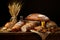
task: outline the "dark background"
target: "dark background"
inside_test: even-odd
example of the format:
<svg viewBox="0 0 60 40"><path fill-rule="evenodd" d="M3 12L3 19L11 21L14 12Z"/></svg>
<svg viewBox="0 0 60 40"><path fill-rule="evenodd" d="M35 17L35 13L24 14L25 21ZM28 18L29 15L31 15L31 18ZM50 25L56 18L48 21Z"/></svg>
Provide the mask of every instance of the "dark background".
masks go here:
<svg viewBox="0 0 60 40"><path fill-rule="evenodd" d="M58 26L60 26L60 17L58 12L60 11L58 10L58 4L56 0L21 0L23 4L22 8L18 16L18 20L19 20L19 17L20 15L24 16L24 18L29 14L33 13L33 12L41 13L41 14L44 14L47 15L52 21L56 22ZM11 17L11 15L9 14L9 11L8 11L8 4L9 4L9 2L12 2L12 0L0 0L0 26L3 26L5 23L8 22ZM20 1L20 0L19 1Z"/></svg>

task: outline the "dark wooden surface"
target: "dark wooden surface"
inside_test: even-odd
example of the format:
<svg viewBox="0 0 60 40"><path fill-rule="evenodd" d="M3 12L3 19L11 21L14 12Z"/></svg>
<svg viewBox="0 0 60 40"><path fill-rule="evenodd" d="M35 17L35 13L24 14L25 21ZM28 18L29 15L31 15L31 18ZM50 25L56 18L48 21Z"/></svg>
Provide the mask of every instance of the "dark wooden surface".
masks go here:
<svg viewBox="0 0 60 40"><path fill-rule="evenodd" d="M41 34L39 34L31 32L23 32L25 33L21 32L8 32L4 33L6 32L2 33L0 31L0 40L60 40L60 32L52 33L51 33L47 35L46 36L46 33L44 37L41 37ZM46 37L45 39L43 38Z"/></svg>
<svg viewBox="0 0 60 40"><path fill-rule="evenodd" d="M13 32L9 33L0 33L0 40L42 40L40 36L38 34L29 32L25 33L19 32L21 33L17 32L11 33Z"/></svg>

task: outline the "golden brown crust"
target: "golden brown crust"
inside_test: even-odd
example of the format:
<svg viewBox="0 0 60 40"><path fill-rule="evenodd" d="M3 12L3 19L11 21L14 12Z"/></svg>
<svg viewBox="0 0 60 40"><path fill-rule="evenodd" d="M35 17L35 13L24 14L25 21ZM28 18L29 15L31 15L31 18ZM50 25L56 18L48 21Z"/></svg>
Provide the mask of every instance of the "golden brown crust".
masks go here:
<svg viewBox="0 0 60 40"><path fill-rule="evenodd" d="M40 21L45 20L43 21L48 21L50 19L48 17L42 14L37 13L33 13L29 15L24 19L31 20Z"/></svg>
<svg viewBox="0 0 60 40"><path fill-rule="evenodd" d="M14 26L13 26L11 31L15 31L13 32L17 31L20 31L22 26L26 23L22 21L17 22Z"/></svg>

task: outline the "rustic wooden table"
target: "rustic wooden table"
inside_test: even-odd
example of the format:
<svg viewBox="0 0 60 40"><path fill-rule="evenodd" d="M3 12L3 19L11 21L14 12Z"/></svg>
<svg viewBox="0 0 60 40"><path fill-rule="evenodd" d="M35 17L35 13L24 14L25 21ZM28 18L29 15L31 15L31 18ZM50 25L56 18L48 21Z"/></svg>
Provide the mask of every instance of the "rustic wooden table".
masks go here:
<svg viewBox="0 0 60 40"><path fill-rule="evenodd" d="M23 32L25 33L21 32L0 32L0 40L60 40L60 32L52 33L46 34L48 33L39 33L39 34L31 32Z"/></svg>
<svg viewBox="0 0 60 40"><path fill-rule="evenodd" d="M5 32L7 33L3 32L5 33L0 33L0 40L42 40L40 36L38 34L30 32L23 32L25 33L21 32Z"/></svg>

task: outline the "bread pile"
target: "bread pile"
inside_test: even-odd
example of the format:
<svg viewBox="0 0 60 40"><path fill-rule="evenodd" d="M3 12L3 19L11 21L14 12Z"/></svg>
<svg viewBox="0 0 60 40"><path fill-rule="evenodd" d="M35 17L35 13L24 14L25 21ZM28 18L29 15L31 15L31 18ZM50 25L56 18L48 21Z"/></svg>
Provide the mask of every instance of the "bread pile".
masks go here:
<svg viewBox="0 0 60 40"><path fill-rule="evenodd" d="M8 28L4 30L3 31L4 27L3 29L1 27L0 32L32 32L33 31L46 33L44 32L56 32L57 31L57 27L58 27L56 23L52 21L45 15L38 13L33 13L29 15L23 20L20 19L14 26L11 27L13 28ZM6 25L5 23L5 27L9 26L7 25L9 24ZM11 26L11 25L10 24L10 26Z"/></svg>

